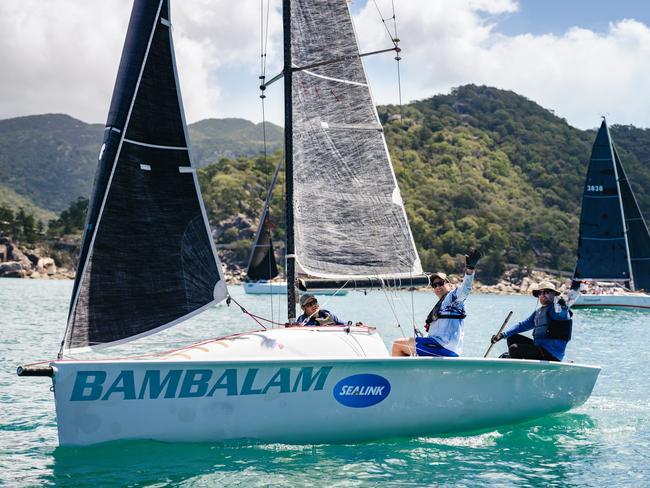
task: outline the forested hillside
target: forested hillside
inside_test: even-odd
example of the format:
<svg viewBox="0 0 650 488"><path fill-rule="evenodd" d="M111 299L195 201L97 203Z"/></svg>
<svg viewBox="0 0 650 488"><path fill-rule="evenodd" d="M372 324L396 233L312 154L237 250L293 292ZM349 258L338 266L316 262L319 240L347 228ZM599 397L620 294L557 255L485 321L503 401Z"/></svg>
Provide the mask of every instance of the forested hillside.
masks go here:
<svg viewBox="0 0 650 488"><path fill-rule="evenodd" d="M484 277L500 275L506 263L566 270L573 269L582 191L595 130L581 131L532 101L508 91L470 85L455 89L448 95L441 95L400 107L382 106L379 111L415 239L426 270L459 268L458 256L474 245L482 248L486 254L481 266ZM190 136L200 166L199 177L211 224L217 229L218 244L229 245L231 264L245 264L250 241L274 168L281 155L282 130L276 126L267 127L269 158L249 156L261 151L261 126L237 119L199 121L190 127ZM21 119L0 122L0 141L7 142L7 125L12 126L13 141L21 141L12 157L0 152L0 187L6 184L22 196L29 181L35 201L43 202L43 207L60 209L72 204L50 233L71 227L64 216L77 214L80 188L89 188L94 169L98 136L90 143L92 129L101 132L101 127L89 126L66 116L42 116L47 124L39 130L20 125ZM645 217L650 216L650 130L626 126L614 126L609 128ZM43 181L43 188L53 170L78 176L75 191L59 189L55 207L50 193L40 193L33 181ZM282 180L274 195L272 214L278 240L283 236ZM8 168L13 168L13 179L6 180Z"/></svg>
<svg viewBox="0 0 650 488"><path fill-rule="evenodd" d="M24 206L40 216L48 215L47 211L60 212L78 197L88 197L92 186L104 126L100 124L88 124L63 114L48 114L0 120L0 204L9 207ZM189 125L189 131L196 163L200 166L205 166L223 157L254 156L263 149L262 125L241 119L208 119ZM282 129L274 124L267 124L267 145L270 150L278 150L283 142Z"/></svg>

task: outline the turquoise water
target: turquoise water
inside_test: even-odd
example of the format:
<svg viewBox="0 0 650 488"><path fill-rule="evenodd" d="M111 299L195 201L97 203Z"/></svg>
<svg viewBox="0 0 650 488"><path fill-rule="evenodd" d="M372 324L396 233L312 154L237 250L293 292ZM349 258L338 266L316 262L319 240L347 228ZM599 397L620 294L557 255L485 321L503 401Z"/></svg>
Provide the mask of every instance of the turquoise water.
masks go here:
<svg viewBox="0 0 650 488"><path fill-rule="evenodd" d="M344 445L168 444L144 441L115 443L81 449L57 447L54 406L48 378L17 378L15 368L20 364L55 357L63 332L72 282L65 281L0 280L0 486L53 486L326 486L427 485L478 486L650 486L650 372L647 334L650 329L650 312L576 310L573 340L567 351L567 360L600 365L603 369L590 400L572 412L468 436L426 437ZM404 330L411 330L414 314L421 323L433 302L431 293L364 294L353 292L344 297L321 297L319 302L342 318L377 325L388 344L401 335L396 316ZM162 333L106 353L112 355L165 349L197 339L253 328L257 326L235 308L220 305L198 317ZM532 297L475 295L467 303L465 350L466 356L482 356L509 309L514 311L513 322L524 318L534 310L535 301ZM250 311L270 318L285 310L278 298L246 297L240 287L231 287L231 294ZM503 353L504 343L498 343L492 355Z"/></svg>

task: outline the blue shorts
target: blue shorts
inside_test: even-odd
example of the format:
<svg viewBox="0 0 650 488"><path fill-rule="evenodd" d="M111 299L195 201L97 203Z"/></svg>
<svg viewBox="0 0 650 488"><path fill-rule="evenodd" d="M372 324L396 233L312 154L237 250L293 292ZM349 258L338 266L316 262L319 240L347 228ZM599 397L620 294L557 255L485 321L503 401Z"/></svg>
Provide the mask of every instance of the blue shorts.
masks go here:
<svg viewBox="0 0 650 488"><path fill-rule="evenodd" d="M454 357L458 357L458 354L441 346L435 339L428 337L415 337L416 345L416 352L417 356L433 356Z"/></svg>

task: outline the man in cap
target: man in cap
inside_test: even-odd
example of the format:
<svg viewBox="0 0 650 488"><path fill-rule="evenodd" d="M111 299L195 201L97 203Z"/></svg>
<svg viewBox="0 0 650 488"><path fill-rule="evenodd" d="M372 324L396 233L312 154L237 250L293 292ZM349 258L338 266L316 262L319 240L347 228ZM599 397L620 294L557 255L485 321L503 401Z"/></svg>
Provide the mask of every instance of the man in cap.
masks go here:
<svg viewBox="0 0 650 488"><path fill-rule="evenodd" d="M446 274L441 272L435 273L429 276L430 283L437 298L437 302L425 320L425 329L429 334L425 337L406 338L397 340L393 343L392 356L438 356L457 357L462 354L464 334L464 320L466 316L464 303L471 291L475 268L482 255L479 250L470 249L466 257L466 267L465 274L462 284L453 290Z"/></svg>
<svg viewBox="0 0 650 488"><path fill-rule="evenodd" d="M298 324L308 326L331 325L345 325L345 323L328 311L320 309L317 301L314 295L310 294L305 294L300 297L300 305L303 312L296 320Z"/></svg>
<svg viewBox="0 0 650 488"><path fill-rule="evenodd" d="M532 359L552 361L562 361L564 357L566 346L571 337L572 327L572 313L564 300L559 297L560 293L551 282L546 281L539 284L532 294L539 299L541 306L526 319L511 327L505 331L492 336L491 342L495 343L507 337L508 355L501 356L519 359ZM533 339L518 334L533 329Z"/></svg>

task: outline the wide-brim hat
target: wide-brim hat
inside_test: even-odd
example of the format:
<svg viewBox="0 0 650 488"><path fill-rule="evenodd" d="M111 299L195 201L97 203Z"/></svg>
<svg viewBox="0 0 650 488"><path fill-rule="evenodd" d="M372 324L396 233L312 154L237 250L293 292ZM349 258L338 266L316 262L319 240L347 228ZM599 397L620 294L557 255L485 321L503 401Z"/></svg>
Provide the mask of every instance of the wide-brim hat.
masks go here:
<svg viewBox="0 0 650 488"><path fill-rule="evenodd" d="M450 282L447 276L444 272L437 272L429 275L429 282L431 286L435 278L438 278L442 280L446 283Z"/></svg>
<svg viewBox="0 0 650 488"><path fill-rule="evenodd" d="M560 295L560 291L557 290L554 284L549 281L542 281L532 292L533 296L538 297L541 291L544 290L549 290L553 291L556 295Z"/></svg>

